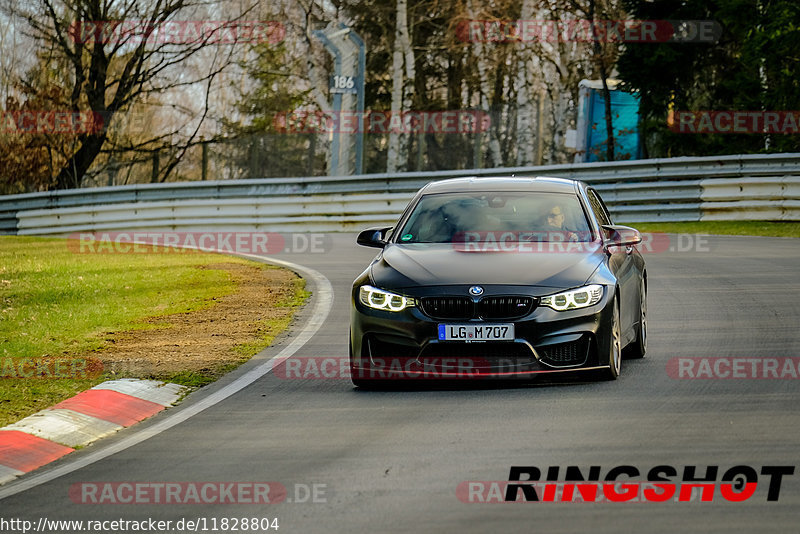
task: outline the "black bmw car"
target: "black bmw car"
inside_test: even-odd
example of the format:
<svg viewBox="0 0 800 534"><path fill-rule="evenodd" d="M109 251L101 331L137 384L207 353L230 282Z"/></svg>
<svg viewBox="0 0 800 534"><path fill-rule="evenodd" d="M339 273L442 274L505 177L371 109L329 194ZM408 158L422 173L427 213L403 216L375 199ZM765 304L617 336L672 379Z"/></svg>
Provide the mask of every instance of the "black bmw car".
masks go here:
<svg viewBox="0 0 800 534"><path fill-rule="evenodd" d="M394 227L366 230L358 235L359 244L383 249L353 284L352 293L350 343L351 378L356 386L369 387L400 379L531 378L546 373L583 372L613 380L619 376L623 351L632 358L645 356L647 275L643 258L635 246L643 239L636 229L612 224L608 210L595 190L584 183L560 178L457 178L428 184L416 194Z"/></svg>

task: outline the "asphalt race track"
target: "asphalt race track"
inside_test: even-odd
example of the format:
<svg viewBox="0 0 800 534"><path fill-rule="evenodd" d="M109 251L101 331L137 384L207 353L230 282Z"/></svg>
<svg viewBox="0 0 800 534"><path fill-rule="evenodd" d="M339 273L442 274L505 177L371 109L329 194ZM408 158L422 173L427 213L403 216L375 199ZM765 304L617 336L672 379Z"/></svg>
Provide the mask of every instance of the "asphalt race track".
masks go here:
<svg viewBox="0 0 800 534"><path fill-rule="evenodd" d="M179 406L0 488L0 513L4 518L81 520L204 519L211 533L211 518L278 518L281 533L380 532L798 532L800 521L800 469L783 479L778 500L769 502L761 467L800 465L800 379L675 379L666 372L669 359L679 357L728 357L779 358L800 356L800 240L775 238L710 237L707 250L646 254L649 276L649 349L646 359L623 362L621 379L615 382L554 381L526 386L426 389L370 392L355 390L347 379L286 379L269 372L218 403L213 396L290 345L291 335L219 382L191 395ZM716 491L712 502L592 502L464 503L455 490L464 481L508 481L510 466L570 466L601 466L603 476L612 467L629 465L645 473L654 466L697 466L701 477L707 466L719 466L719 477L732 466L751 466L760 473L756 493L744 502L728 502ZM68 491L73 484L101 482L206 482L278 482L287 488L289 502L265 504L89 504L72 502ZM355 246L355 235L334 235L329 252L275 256L317 271L330 281L335 298L318 331L293 356L346 358L350 284L376 251ZM293 336L312 318L313 298L293 328ZM191 416L177 424L165 422L182 414ZM307 494L316 485L318 503ZM325 292L308 282L317 297ZM122 449L101 459L102 451Z"/></svg>

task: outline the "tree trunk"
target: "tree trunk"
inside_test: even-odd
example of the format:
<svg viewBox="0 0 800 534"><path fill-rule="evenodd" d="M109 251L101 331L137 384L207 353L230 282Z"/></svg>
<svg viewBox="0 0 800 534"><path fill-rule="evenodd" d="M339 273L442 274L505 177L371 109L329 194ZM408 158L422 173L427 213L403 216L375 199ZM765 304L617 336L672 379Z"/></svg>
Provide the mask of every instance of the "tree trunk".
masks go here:
<svg viewBox="0 0 800 534"><path fill-rule="evenodd" d="M56 179L56 189L67 189L80 187L83 177L100 152L105 140L105 135L90 135L82 140L81 146L61 169Z"/></svg>
<svg viewBox="0 0 800 534"><path fill-rule="evenodd" d="M589 7L589 17L592 23L594 59L599 68L600 78L601 76L605 113L605 119L607 135L607 148L606 153L607 161L615 161L615 148L613 126L611 111L611 101L610 92L607 82L607 72L602 47L598 39L594 23L595 19L595 0L590 0Z"/></svg>
<svg viewBox="0 0 800 534"><path fill-rule="evenodd" d="M396 7L396 20L395 35L393 47L391 112L392 120L402 122L403 113L411 108L411 92L413 87L415 70L413 52L411 48L408 27L407 0L397 0ZM407 168L408 160L409 134L390 132L389 137L389 142L387 154L387 173L404 172Z"/></svg>
<svg viewBox="0 0 800 534"><path fill-rule="evenodd" d="M532 77L534 71L531 58L532 53L530 43L520 43L521 48L517 71L517 146L516 165L521 166L527 166L532 164L534 160L534 140L535 136L533 120L534 110L533 82ZM520 20L530 20L533 16L534 0L524 0L521 11Z"/></svg>
<svg viewBox="0 0 800 534"><path fill-rule="evenodd" d="M490 86L487 76L487 70L486 59L481 41L477 40L473 45L474 54L478 69L479 79L481 107L483 111L489 112L492 120L492 124L486 133L489 140L489 156L490 162L487 168L496 167L502 165L502 154L499 140L497 137L497 122L499 118L499 113L493 113L489 103L488 96L490 92ZM468 14L471 20L476 19L472 1L468 0L467 5Z"/></svg>
<svg viewBox="0 0 800 534"><path fill-rule="evenodd" d="M612 119L611 102L611 97L606 78L606 71L604 66L601 66L601 73L603 89L603 94L605 105L605 119L607 134L607 161L611 162L615 160L615 143Z"/></svg>

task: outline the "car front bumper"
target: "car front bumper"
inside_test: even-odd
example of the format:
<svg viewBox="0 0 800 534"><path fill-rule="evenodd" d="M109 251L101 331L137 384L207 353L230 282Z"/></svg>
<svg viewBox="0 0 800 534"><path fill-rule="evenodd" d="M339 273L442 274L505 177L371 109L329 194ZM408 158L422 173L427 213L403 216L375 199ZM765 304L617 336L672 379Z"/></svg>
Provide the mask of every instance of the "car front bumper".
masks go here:
<svg viewBox="0 0 800 534"><path fill-rule="evenodd" d="M614 294L613 286L605 286L602 299L594 306L561 312L539 305L523 318L508 320L447 320L430 318L417 306L398 312L377 310L363 305L357 296L360 284L356 284L351 295L351 375L357 379L431 379L530 378L543 374L584 371L609 367L610 339ZM467 324L488 325L514 323L515 337L513 341L440 341L439 324ZM526 291L533 297L536 288L500 286L486 286L486 296L516 294ZM397 291L408 296L418 297L431 289L411 289ZM448 293L465 295L468 287L447 286Z"/></svg>

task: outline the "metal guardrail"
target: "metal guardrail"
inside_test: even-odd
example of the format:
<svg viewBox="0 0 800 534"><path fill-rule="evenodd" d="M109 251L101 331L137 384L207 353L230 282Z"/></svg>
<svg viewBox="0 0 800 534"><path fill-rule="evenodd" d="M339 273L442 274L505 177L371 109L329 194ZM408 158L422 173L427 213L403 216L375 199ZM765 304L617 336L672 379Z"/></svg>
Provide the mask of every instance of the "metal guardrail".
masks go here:
<svg viewBox="0 0 800 534"><path fill-rule="evenodd" d="M800 220L800 153L657 159L605 163L571 164L547 166L331 177L308 177L129 185L0 196L0 232L33 235L65 234L69 232L131 229L188 231L202 229L256 231L333 231L352 230L373 224L391 224L416 190L429 181L468 176L550 176L583 180L594 185L601 193L616 219L624 222L744 219Z"/></svg>

